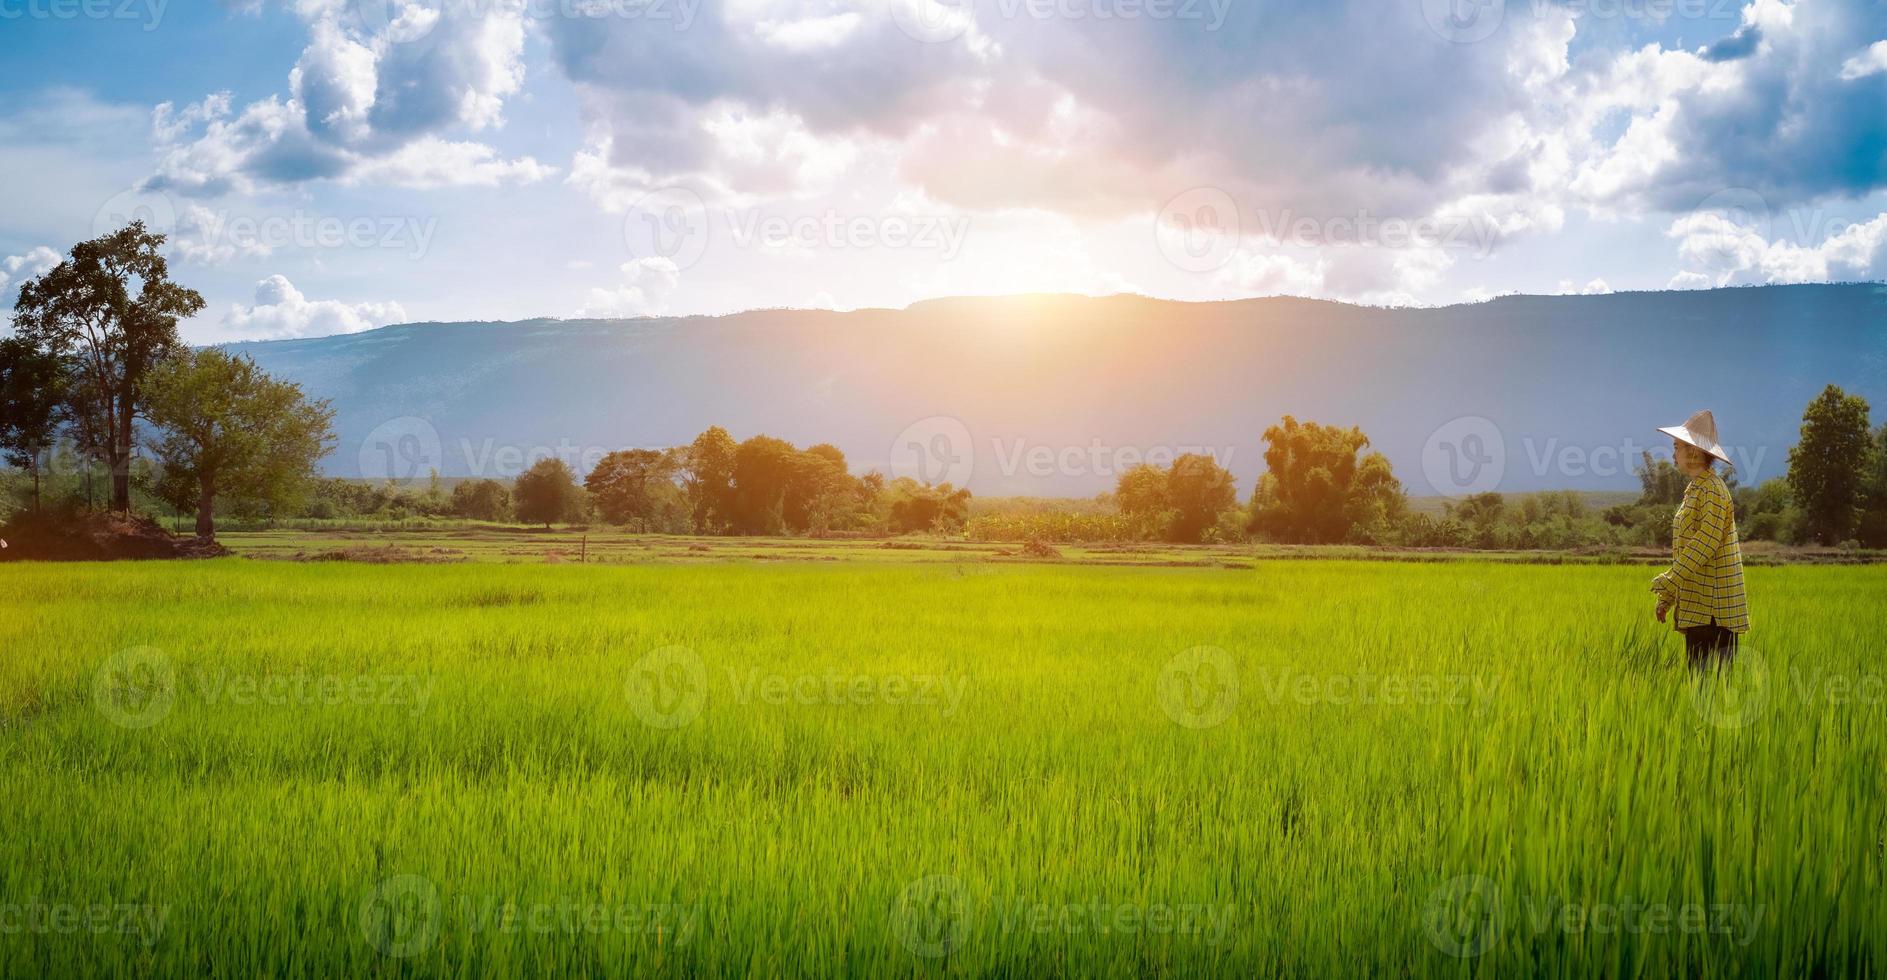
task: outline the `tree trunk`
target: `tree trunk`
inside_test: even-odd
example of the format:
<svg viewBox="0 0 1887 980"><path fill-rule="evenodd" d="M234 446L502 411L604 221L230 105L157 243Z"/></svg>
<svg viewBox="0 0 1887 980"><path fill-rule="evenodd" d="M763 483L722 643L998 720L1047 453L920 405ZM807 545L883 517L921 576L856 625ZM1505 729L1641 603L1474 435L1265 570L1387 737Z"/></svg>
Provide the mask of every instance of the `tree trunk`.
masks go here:
<svg viewBox="0 0 1887 980"><path fill-rule="evenodd" d="M132 403L130 397L124 397L120 423L113 450L112 474L112 509L128 514L130 510L130 472L133 430L131 409Z"/></svg>
<svg viewBox="0 0 1887 980"><path fill-rule="evenodd" d="M201 476L199 480L199 494L195 526L196 538L207 541L214 539L213 504L215 490L213 480L207 476Z"/></svg>
<svg viewBox="0 0 1887 980"><path fill-rule="evenodd" d="M42 508L41 503L41 469L40 456L36 453L33 459L33 509L35 514L40 513Z"/></svg>

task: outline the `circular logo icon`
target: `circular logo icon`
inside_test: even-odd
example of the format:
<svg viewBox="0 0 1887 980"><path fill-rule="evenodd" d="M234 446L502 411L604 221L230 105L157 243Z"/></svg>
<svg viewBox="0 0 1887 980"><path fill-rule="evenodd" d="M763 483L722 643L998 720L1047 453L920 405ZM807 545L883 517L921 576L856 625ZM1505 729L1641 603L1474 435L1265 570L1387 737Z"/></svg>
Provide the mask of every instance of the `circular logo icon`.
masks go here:
<svg viewBox="0 0 1887 980"><path fill-rule="evenodd" d="M929 959L947 957L962 945L967 929L969 902L967 890L959 879L946 875L935 875L914 880L902 890L892 911L892 930L904 947L915 955Z"/></svg>
<svg viewBox="0 0 1887 980"><path fill-rule="evenodd" d="M443 452L439 434L429 421L421 417L403 416L385 422L375 428L361 443L357 457L358 469L362 478L405 483L426 479L443 466Z"/></svg>
<svg viewBox="0 0 1887 980"><path fill-rule="evenodd" d="M1494 490L1504 475L1505 456L1504 437L1497 425L1485 417L1466 416L1453 419L1433 431L1424 444L1422 458L1424 475L1436 493L1445 496L1474 494Z"/></svg>
<svg viewBox="0 0 1887 980"><path fill-rule="evenodd" d="M1732 227L1746 231L1768 241L1773 225L1772 214L1767 201L1759 192L1749 188L1731 187L1713 193L1698 203L1694 213L1713 214Z"/></svg>
<svg viewBox="0 0 1887 980"><path fill-rule="evenodd" d="M646 654L633 665L625 685L625 693L633 711L645 724L658 729L678 729L692 722L702 712L707 696L707 677L705 665L700 656L686 647L670 646L657 649Z"/></svg>
<svg viewBox="0 0 1887 980"><path fill-rule="evenodd" d="M441 932L445 911L437 886L426 877L408 874L389 877L367 891L360 905L359 922L362 933L369 944L383 955L395 958L408 958L433 947Z"/></svg>
<svg viewBox="0 0 1887 980"><path fill-rule="evenodd" d="M891 7L893 17L901 31L913 39L925 43L942 43L957 39L967 32L973 20L973 14L968 0L893 0Z"/></svg>
<svg viewBox="0 0 1887 980"><path fill-rule="evenodd" d="M1505 0L1420 0L1424 19L1436 35L1452 43L1463 44L1479 42L1491 36L1500 26L1504 18Z"/></svg>
<svg viewBox="0 0 1887 980"><path fill-rule="evenodd" d="M949 483L957 487L965 486L973 474L975 461L973 440L966 424L960 419L950 416L932 416L913 423L900 432L891 445L890 468L893 477L909 477L925 484Z"/></svg>
<svg viewBox="0 0 1887 980"><path fill-rule="evenodd" d="M637 201L624 218L623 231L625 244L633 258L665 257L674 262L678 270L688 268L700 260L709 246L710 228L706 206L700 195L684 187L668 187L649 192Z"/></svg>
<svg viewBox="0 0 1887 980"><path fill-rule="evenodd" d="M173 235L177 230L179 212L173 199L163 191L138 189L134 187L121 192L104 202L96 213L92 225L94 237L100 237L117 232L134 221L142 221L149 232L167 236Z"/></svg>
<svg viewBox="0 0 1887 980"><path fill-rule="evenodd" d="M143 729L158 724L172 711L176 696L176 678L174 666L166 653L154 647L140 646L121 650L106 660L94 675L94 701L99 711L112 722L126 728Z"/></svg>
<svg viewBox="0 0 1887 980"><path fill-rule="evenodd" d="M1771 675L1765 658L1756 647L1740 645L1731 662L1704 669L1692 684L1691 697L1694 708L1707 723L1719 729L1734 730L1746 727L1758 720L1766 709L1770 700Z"/></svg>
<svg viewBox="0 0 1887 980"><path fill-rule="evenodd" d="M1155 234L1159 249L1169 262L1186 271L1197 273L1213 271L1226 263L1239 243L1241 220L1236 202L1227 191L1216 187L1197 187L1183 192L1169 200L1156 217Z"/></svg>
<svg viewBox="0 0 1887 980"><path fill-rule="evenodd" d="M1232 715L1239 701L1239 678L1235 662L1226 650L1212 646L1197 646L1181 652L1167 661L1157 680L1157 697L1164 711L1176 723L1188 728L1203 729L1219 725Z"/></svg>
<svg viewBox="0 0 1887 980"><path fill-rule="evenodd" d="M1461 875L1432 890L1424 907L1423 926L1429 940L1442 952L1458 958L1470 958L1478 956L1497 940L1502 927L1502 906L1499 888L1491 879L1478 875Z"/></svg>
<svg viewBox="0 0 1887 980"><path fill-rule="evenodd" d="M352 5L366 33L372 38L383 38L394 44L403 44L418 41L430 34L444 14L442 0L352 0Z"/></svg>

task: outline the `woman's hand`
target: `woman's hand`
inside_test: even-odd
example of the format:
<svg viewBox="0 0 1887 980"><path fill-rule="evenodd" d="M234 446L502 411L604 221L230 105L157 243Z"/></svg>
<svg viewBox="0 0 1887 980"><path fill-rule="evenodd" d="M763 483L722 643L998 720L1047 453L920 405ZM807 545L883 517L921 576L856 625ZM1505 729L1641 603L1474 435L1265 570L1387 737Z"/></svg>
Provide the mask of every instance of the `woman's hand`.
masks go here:
<svg viewBox="0 0 1887 980"><path fill-rule="evenodd" d="M1665 623L1667 620L1667 616L1672 604L1667 600L1662 600L1658 602L1656 609L1656 618L1659 623Z"/></svg>

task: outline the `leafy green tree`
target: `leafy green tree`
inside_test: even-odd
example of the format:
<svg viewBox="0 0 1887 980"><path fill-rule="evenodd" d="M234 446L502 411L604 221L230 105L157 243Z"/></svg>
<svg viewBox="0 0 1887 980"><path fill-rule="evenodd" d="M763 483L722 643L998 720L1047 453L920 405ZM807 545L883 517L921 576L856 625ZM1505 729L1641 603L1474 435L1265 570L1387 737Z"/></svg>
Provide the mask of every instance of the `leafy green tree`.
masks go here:
<svg viewBox="0 0 1887 980"><path fill-rule="evenodd" d="M1642 491L1639 503L1673 506L1681 502L1688 486L1689 480L1671 459L1655 458L1649 450L1642 452L1641 462L1634 467L1634 473L1640 479Z"/></svg>
<svg viewBox="0 0 1887 980"><path fill-rule="evenodd" d="M1127 470L1118 477L1114 494L1115 506L1146 534L1161 533L1169 522L1167 472L1150 464L1142 463Z"/></svg>
<svg viewBox="0 0 1887 980"><path fill-rule="evenodd" d="M84 451L107 465L112 475L111 508L128 512L135 420L143 415L142 387L147 374L180 349L177 320L197 314L205 305L200 293L170 282L166 259L159 253L165 236L149 232L140 221L115 232L74 246L68 258L41 275L22 284L14 311L15 336L66 365L71 379L64 392L75 435Z"/></svg>
<svg viewBox="0 0 1887 980"><path fill-rule="evenodd" d="M1187 454L1177 457L1166 477L1168 507L1173 516L1166 530L1167 540L1193 544L1203 539L1207 530L1215 527L1221 514L1236 507L1237 493L1234 477L1209 455Z"/></svg>
<svg viewBox="0 0 1887 980"><path fill-rule="evenodd" d="M581 516L583 501L569 466L562 460L554 457L546 457L539 460L517 478L513 495L518 520L527 524L541 524L547 528L554 522L579 520Z"/></svg>
<svg viewBox="0 0 1887 980"><path fill-rule="evenodd" d="M627 525L641 531L671 532L686 529L689 509L676 480L684 465L685 452L680 450L634 449L608 453L586 478L585 484L601 518L612 524Z"/></svg>
<svg viewBox="0 0 1887 980"><path fill-rule="evenodd" d="M793 480L801 453L790 442L769 436L757 435L740 443L735 454L733 473L733 524L738 533L773 535L787 530L785 507L789 483Z"/></svg>
<svg viewBox="0 0 1887 980"><path fill-rule="evenodd" d="M511 493L502 483L489 479L477 479L460 482L454 486L451 496L451 507L454 514L464 519L496 522L505 521L512 511Z"/></svg>
<svg viewBox="0 0 1887 980"><path fill-rule="evenodd" d="M54 445L64 413L64 396L66 373L60 359L32 343L17 337L0 338L0 459L31 474L33 510L40 510L44 462Z"/></svg>
<svg viewBox="0 0 1887 980"><path fill-rule="evenodd" d="M889 501L888 528L895 533L926 532L949 532L962 526L967 519L971 492L966 488L954 488L949 482L934 486L919 483L908 477L901 477L891 482L885 495Z"/></svg>
<svg viewBox="0 0 1887 980"><path fill-rule="evenodd" d="M1790 450L1787 477L1808 536L1828 546L1851 539L1861 511L1863 474L1870 464L1871 445L1867 402L1831 384L1805 410L1799 443Z"/></svg>
<svg viewBox="0 0 1887 980"><path fill-rule="evenodd" d="M1313 422L1301 423L1289 415L1265 431L1267 471L1261 478L1252 498L1252 529L1279 541L1310 543L1340 542L1383 531L1399 521L1407 499L1387 460L1380 452L1357 457L1371 443L1358 428L1345 429Z"/></svg>
<svg viewBox="0 0 1887 980"><path fill-rule="evenodd" d="M1794 505L1792 491L1786 478L1773 478L1755 487L1738 488L1734 496L1738 527L1744 538L1754 540L1770 540L1798 544L1802 533L1800 512Z"/></svg>
<svg viewBox="0 0 1887 980"><path fill-rule="evenodd" d="M1862 503L1863 511L1856 536L1864 546L1876 548L1887 547L1887 423L1883 423L1874 433L1872 450L1862 480Z"/></svg>
<svg viewBox="0 0 1887 980"><path fill-rule="evenodd" d="M695 531L702 533L718 533L731 525L734 516L733 485L737 444L725 429L715 425L700 434L686 450L683 488L692 514Z"/></svg>
<svg viewBox="0 0 1887 980"><path fill-rule="evenodd" d="M151 421L161 432L151 447L163 470L159 493L180 510L195 509L197 537L214 538L214 505L219 494L253 506L265 506L276 512L293 507L313 485L316 462L331 450L335 441L331 426L334 413L326 400L308 401L297 384L273 380L246 356L234 356L216 348L183 351L153 367L144 377L140 396Z"/></svg>
<svg viewBox="0 0 1887 980"><path fill-rule="evenodd" d="M817 444L801 452L793 462L783 505L783 513L788 527L792 530L819 534L856 523L869 508L874 495L861 481L850 474L842 451L829 444Z"/></svg>

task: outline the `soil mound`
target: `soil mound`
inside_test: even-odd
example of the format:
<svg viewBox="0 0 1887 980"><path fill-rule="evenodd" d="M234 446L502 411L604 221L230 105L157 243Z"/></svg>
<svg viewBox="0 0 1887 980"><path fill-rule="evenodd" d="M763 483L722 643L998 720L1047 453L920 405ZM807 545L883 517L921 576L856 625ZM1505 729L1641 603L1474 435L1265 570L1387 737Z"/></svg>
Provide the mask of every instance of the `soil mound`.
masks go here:
<svg viewBox="0 0 1887 980"><path fill-rule="evenodd" d="M79 561L148 560L215 557L230 554L222 545L174 535L148 516L98 512L59 513L19 514L0 526L0 540L6 543L0 550L0 560Z"/></svg>

